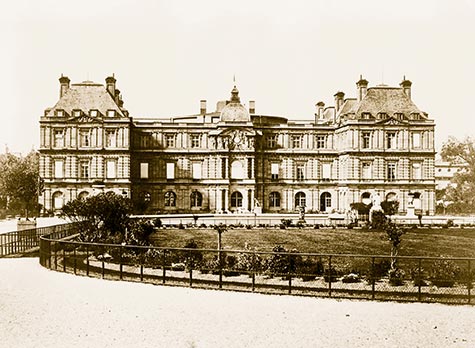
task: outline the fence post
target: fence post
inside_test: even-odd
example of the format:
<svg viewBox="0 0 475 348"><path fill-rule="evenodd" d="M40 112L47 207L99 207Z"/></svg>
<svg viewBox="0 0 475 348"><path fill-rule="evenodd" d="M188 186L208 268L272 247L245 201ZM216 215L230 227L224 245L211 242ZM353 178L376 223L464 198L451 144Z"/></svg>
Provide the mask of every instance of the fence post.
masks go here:
<svg viewBox="0 0 475 348"><path fill-rule="evenodd" d="M104 254L105 254L104 252L104 248L103 246L101 250L102 252L102 264L101 273L102 279L104 279L105 273L105 269Z"/></svg>
<svg viewBox="0 0 475 348"><path fill-rule="evenodd" d="M374 301L375 295L375 257L372 257L371 275L372 291L372 298Z"/></svg>
<svg viewBox="0 0 475 348"><path fill-rule="evenodd" d="M219 274L219 289L222 289L222 275L223 277L222 257L221 250L219 250L218 252L218 256Z"/></svg>
<svg viewBox="0 0 475 348"><path fill-rule="evenodd" d="M66 253L65 248L66 245L64 245L63 248L63 272L66 272L66 255L65 257Z"/></svg>
<svg viewBox="0 0 475 348"><path fill-rule="evenodd" d="M120 265L120 280L124 279L123 278L123 246L118 247L120 248L120 257L119 261Z"/></svg>
<svg viewBox="0 0 475 348"><path fill-rule="evenodd" d="M74 273L76 276L77 271L77 267L76 252L76 248L75 245L73 250L74 264Z"/></svg>
<svg viewBox="0 0 475 348"><path fill-rule="evenodd" d="M87 243L86 246L86 275L89 276L89 251Z"/></svg>
<svg viewBox="0 0 475 348"><path fill-rule="evenodd" d="M288 255L288 276L289 280L288 287L288 293L291 294L292 283L291 266L291 255Z"/></svg>
<svg viewBox="0 0 475 348"><path fill-rule="evenodd" d="M165 264L166 260L165 261L166 253L166 249L163 250L162 259L162 272L163 270L162 279L162 283L165 284L165 280L166 274Z"/></svg>
<svg viewBox="0 0 475 348"><path fill-rule="evenodd" d="M54 256L55 270L57 270L57 242L54 242Z"/></svg>
<svg viewBox="0 0 475 348"><path fill-rule="evenodd" d="M422 273L422 269L421 265L422 261L419 257L418 266L418 301L421 301L421 293Z"/></svg>
<svg viewBox="0 0 475 348"><path fill-rule="evenodd" d="M254 293L255 289L255 272L256 271L252 270L252 290Z"/></svg>
<svg viewBox="0 0 475 348"><path fill-rule="evenodd" d="M329 259L329 273L328 277L329 281L329 297L331 297L332 293L332 262L332 257L330 254Z"/></svg>
<svg viewBox="0 0 475 348"><path fill-rule="evenodd" d="M471 301L471 289L472 285L471 268L471 261L469 258L468 263L468 282L467 286L468 296L468 302L470 305Z"/></svg>

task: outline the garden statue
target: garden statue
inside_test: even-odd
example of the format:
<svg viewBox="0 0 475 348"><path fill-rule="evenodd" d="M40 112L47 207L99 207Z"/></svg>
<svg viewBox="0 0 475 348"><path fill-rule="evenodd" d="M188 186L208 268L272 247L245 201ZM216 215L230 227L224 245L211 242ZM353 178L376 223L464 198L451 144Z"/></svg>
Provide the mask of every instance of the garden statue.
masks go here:
<svg viewBox="0 0 475 348"><path fill-rule="evenodd" d="M371 194L371 196L372 206L369 212L369 222L372 222L372 218L373 212L379 211L383 211L381 205L381 199L378 193Z"/></svg>

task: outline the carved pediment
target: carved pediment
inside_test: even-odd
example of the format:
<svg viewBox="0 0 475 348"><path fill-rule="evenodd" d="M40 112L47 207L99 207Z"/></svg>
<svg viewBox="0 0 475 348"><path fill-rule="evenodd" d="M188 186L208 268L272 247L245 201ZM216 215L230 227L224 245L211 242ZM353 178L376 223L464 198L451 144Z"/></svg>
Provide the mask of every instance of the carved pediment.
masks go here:
<svg viewBox="0 0 475 348"><path fill-rule="evenodd" d="M399 120L393 117L390 117L390 118L376 122L376 124L381 125L407 125L408 123L407 121Z"/></svg>
<svg viewBox="0 0 475 348"><path fill-rule="evenodd" d="M75 117L69 119L69 121L81 123L102 123L102 119L95 118L85 115L81 116Z"/></svg>

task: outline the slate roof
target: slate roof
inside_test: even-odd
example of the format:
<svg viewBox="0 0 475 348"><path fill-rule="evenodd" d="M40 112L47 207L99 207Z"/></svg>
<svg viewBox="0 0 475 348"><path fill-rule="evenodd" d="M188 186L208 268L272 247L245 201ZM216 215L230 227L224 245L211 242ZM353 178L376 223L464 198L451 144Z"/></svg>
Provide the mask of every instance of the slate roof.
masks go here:
<svg viewBox="0 0 475 348"><path fill-rule="evenodd" d="M402 88L382 86L377 86L368 89L366 94L358 105L354 106L355 110L354 112L357 119L362 118L362 113L370 113L374 118L380 113L385 113L390 117L394 117L396 113L403 113L406 119L410 119L414 118L413 114L418 114L422 117L426 116L412 101L404 92Z"/></svg>
<svg viewBox="0 0 475 348"><path fill-rule="evenodd" d="M53 108L49 110L47 116L54 116L56 110L64 110L67 114L72 115L72 111L79 109L88 114L90 110L98 110L102 115L106 115L108 110L115 110L117 115L124 118L125 116L120 107L116 103L105 87L104 85L95 83L90 81L85 81L81 83L72 84L69 88L59 100Z"/></svg>

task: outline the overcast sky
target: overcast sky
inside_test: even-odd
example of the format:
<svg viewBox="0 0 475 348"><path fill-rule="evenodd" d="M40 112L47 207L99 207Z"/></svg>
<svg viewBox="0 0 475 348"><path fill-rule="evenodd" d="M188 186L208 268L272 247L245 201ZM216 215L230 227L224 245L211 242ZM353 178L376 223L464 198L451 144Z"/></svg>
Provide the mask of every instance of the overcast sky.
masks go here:
<svg viewBox="0 0 475 348"><path fill-rule="evenodd" d="M167 1L86 0L78 1L51 0L6 2L0 0L0 30L2 50L0 57L0 89L1 103L0 152L4 152L5 144L14 152L26 152L39 146L39 119L45 109L54 105L59 97L59 76L64 73L73 83L88 80L103 83L106 76L114 73L126 107L133 117L166 117L198 113L200 99L208 99L208 109L214 109L216 102L229 97L235 75L242 102L255 100L257 113L286 116L291 119L313 119L315 103L321 100L333 105L333 95L341 89L349 97L356 97L356 82L361 74L372 86L382 83L397 87L404 76L413 82L412 97L418 107L436 121L436 149L451 135L460 138L474 134L475 30L475 0L409 0L387 1L380 0L236 1L213 0Z"/></svg>

